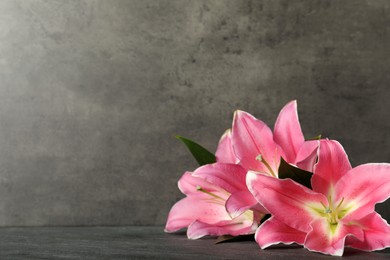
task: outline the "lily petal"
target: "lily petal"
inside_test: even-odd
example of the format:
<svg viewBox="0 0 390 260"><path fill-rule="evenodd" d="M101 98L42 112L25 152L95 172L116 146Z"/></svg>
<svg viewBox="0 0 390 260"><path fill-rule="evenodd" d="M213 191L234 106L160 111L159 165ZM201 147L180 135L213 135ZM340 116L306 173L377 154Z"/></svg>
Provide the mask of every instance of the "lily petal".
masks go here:
<svg viewBox="0 0 390 260"><path fill-rule="evenodd" d="M213 198L206 194L199 192L201 194L193 195L189 196L177 202L171 209L169 213L165 229L166 232L174 232L182 228L187 227L194 221L198 220L205 223L212 224L217 223L223 220L232 220L226 211L223 203L218 204ZM224 196L223 194L219 193L214 193L218 196Z"/></svg>
<svg viewBox="0 0 390 260"><path fill-rule="evenodd" d="M297 108L297 104L296 100L293 100L283 107L283 108L279 114L274 127L274 140L281 146L284 151L286 156L285 159L288 162L295 163L295 159L301 146L302 146L304 142L304 138L299 121L298 117Z"/></svg>
<svg viewBox="0 0 390 260"><path fill-rule="evenodd" d="M374 211L375 209L375 204L384 201L390 197L390 164L384 163L373 163L369 164L364 164L354 168L341 178L335 187L335 195L336 193L335 202L345 198L346 205L343 207L349 210L344 217L349 220L354 220L359 219Z"/></svg>
<svg viewBox="0 0 390 260"><path fill-rule="evenodd" d="M232 194L228 199L226 202L226 209L232 218L236 218L247 210L253 207L258 203L257 201L249 191L250 190L244 190ZM264 208L261 212L265 214L267 213L267 212Z"/></svg>
<svg viewBox="0 0 390 260"><path fill-rule="evenodd" d="M253 170L261 172L270 172L270 171L265 164L256 159L260 155L269 165L274 173L276 173L280 162L280 156L282 152L281 148L274 142L271 129L263 122L257 119L248 113L241 111L236 111L234 115L233 124L232 135L233 149L242 166L248 170Z"/></svg>
<svg viewBox="0 0 390 260"><path fill-rule="evenodd" d="M314 190L323 194L326 196L331 195L334 186L339 179L343 176L352 168L348 159L348 156L339 142L332 140L321 140L319 149L318 162L314 168L314 173L311 181L313 189Z"/></svg>
<svg viewBox="0 0 390 260"><path fill-rule="evenodd" d="M318 152L319 142L318 140L313 140L311 141L307 141L303 144L298 153L294 163L295 164L300 168L307 171L312 172L313 172L313 168L316 162L318 155L317 157Z"/></svg>
<svg viewBox="0 0 390 260"><path fill-rule="evenodd" d="M236 236L240 235L251 234L255 232L257 224L252 221L248 220L241 222L236 222L231 220L229 221L222 221L218 223L212 225L199 221L195 221L188 227L187 234L188 239L197 239L206 236L216 236L227 235Z"/></svg>
<svg viewBox="0 0 390 260"><path fill-rule="evenodd" d="M240 165L220 163L211 164L205 165L196 169L193 174L194 177L200 177L209 182L231 193L247 189L245 183L246 172Z"/></svg>
<svg viewBox="0 0 390 260"><path fill-rule="evenodd" d="M234 164L238 163L238 160L234 153L232 143L231 129L228 129L222 136L219 142L216 152L216 158L217 162L222 163L229 163Z"/></svg>
<svg viewBox="0 0 390 260"><path fill-rule="evenodd" d="M359 227L355 226L347 226L340 223L335 227L331 227L331 224L325 219L317 219L310 224L312 229L307 235L306 239L304 243L304 247L311 251L338 256L342 256L344 251L344 247L346 236L353 235L361 239L363 238L363 232Z"/></svg>
<svg viewBox="0 0 390 260"><path fill-rule="evenodd" d="M347 237L346 241L346 245L358 249L368 251L380 250L390 246L390 227L388 223L381 216L375 212L374 212L356 222L356 224L363 229L364 234L364 238L362 241L353 236Z"/></svg>
<svg viewBox="0 0 390 260"><path fill-rule="evenodd" d="M255 240L263 250L264 249L272 245L281 243L286 244L290 244L295 243L303 245L306 235L306 233L293 228L276 219L275 217L271 217L271 218L264 222L257 230L255 236Z"/></svg>
<svg viewBox="0 0 390 260"><path fill-rule="evenodd" d="M208 191L222 191L222 189L211 183L199 177L193 176L193 172L185 172L178 182L178 186L181 192L186 195L196 194L200 193L199 192L197 188L200 187Z"/></svg>
<svg viewBox="0 0 390 260"><path fill-rule="evenodd" d="M323 194L317 193L289 179L284 179L282 180L268 176L252 172L248 172L247 177L247 186L256 199L275 217L289 226L303 232L308 232L312 229L309 224L315 219L320 217L312 207L322 208L320 202L327 203L327 199Z"/></svg>

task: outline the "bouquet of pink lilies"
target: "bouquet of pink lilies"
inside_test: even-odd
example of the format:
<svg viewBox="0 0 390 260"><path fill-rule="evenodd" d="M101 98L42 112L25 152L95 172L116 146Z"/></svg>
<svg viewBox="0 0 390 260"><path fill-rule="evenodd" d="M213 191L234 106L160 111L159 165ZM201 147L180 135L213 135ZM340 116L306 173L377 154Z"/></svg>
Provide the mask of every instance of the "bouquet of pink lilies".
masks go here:
<svg viewBox="0 0 390 260"><path fill-rule="evenodd" d="M281 111L276 121L273 132L264 122L243 111L236 111L234 115L232 129L227 130L221 138L215 155L196 143L184 137L178 137L188 148L200 165L194 172L185 172L178 182L179 190L187 196L175 204L170 210L165 229L166 232L174 232L186 227L188 239L197 239L204 236L235 237L252 234L262 250L278 243L303 245L308 250L332 255L341 256L346 246L366 251L380 250L390 246L390 225L375 210L375 204L382 202L390 197L390 163L369 163L352 168L347 155L340 143L334 140L316 138L305 140L298 118L296 101L291 101Z"/></svg>

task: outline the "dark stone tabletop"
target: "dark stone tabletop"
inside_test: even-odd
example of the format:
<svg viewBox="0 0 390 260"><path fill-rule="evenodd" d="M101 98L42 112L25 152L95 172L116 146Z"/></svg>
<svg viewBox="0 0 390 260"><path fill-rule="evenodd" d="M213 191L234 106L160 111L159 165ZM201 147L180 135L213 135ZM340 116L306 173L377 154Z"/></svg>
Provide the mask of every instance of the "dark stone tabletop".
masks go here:
<svg viewBox="0 0 390 260"><path fill-rule="evenodd" d="M162 227L147 227L133 226L131 227L14 227L0 228L0 259L306 259L335 259L335 257L326 256L321 254L310 252L298 246L290 246L276 247L262 251L254 241L227 242L215 245L215 238L210 238L195 240L188 240L183 232L175 234L165 234ZM346 248L344 255L347 259L390 259L390 250L384 250L373 253L369 253Z"/></svg>

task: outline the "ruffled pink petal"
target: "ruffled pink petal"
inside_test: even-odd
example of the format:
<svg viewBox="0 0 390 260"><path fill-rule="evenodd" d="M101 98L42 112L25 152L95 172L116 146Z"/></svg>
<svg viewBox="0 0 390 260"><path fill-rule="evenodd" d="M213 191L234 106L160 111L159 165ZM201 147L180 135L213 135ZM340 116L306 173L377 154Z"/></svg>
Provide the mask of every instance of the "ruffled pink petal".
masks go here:
<svg viewBox="0 0 390 260"><path fill-rule="evenodd" d="M193 221L198 220L205 223L212 224L217 223L224 220L231 220L229 215L225 209L224 202L219 203L219 201L207 194L200 192L198 194L194 194L183 199L177 202L170 210L165 228L165 232L173 232L185 227L188 227ZM214 193L218 196L225 196L223 193Z"/></svg>
<svg viewBox="0 0 390 260"><path fill-rule="evenodd" d="M234 153L232 144L231 135L231 131L229 128L223 135L220 140L216 151L216 161L220 163L229 163L234 164L238 163L238 160Z"/></svg>
<svg viewBox="0 0 390 260"><path fill-rule="evenodd" d="M388 223L381 216L375 212L374 212L356 222L357 225L363 229L364 237L362 241L353 236L347 237L346 241L346 245L358 249L368 251L380 250L390 246L390 227Z"/></svg>
<svg viewBox="0 0 390 260"><path fill-rule="evenodd" d="M193 176L196 177L200 177L209 182L231 193L246 189L246 172L240 165L220 163L213 163L215 164L210 164L200 167L194 171Z"/></svg>
<svg viewBox="0 0 390 260"><path fill-rule="evenodd" d="M304 137L300 125L297 112L297 104L296 100L294 100L285 105L279 114L274 127L274 140L281 146L285 153L285 159L287 162L294 163L297 156L299 150L304 142Z"/></svg>
<svg viewBox="0 0 390 260"><path fill-rule="evenodd" d="M263 122L257 119L248 113L241 111L236 111L234 115L232 135L233 148L235 153L241 164L245 169L268 173L270 172L266 165L256 159L260 154L263 159L265 159L275 173L277 172L280 161L280 157L283 152L279 146L274 141L271 129Z"/></svg>
<svg viewBox="0 0 390 260"><path fill-rule="evenodd" d="M300 168L307 171L312 172L315 164L317 160L317 156L319 144L319 140L314 140L312 141L306 141L302 146L297 155L296 159L294 163L296 165Z"/></svg>
<svg viewBox="0 0 390 260"><path fill-rule="evenodd" d="M329 222L325 219L316 219L311 224L312 230L308 233L304 243L304 245L308 250L337 256L343 256L345 240L347 236L352 235L362 239L363 233L361 229L356 226L347 226L339 223L335 229L335 231L331 231Z"/></svg>
<svg viewBox="0 0 390 260"><path fill-rule="evenodd" d="M247 177L247 184L250 191L258 201L261 204L275 217L289 226L303 232L311 231L310 224L314 219L320 217L313 213L316 213L310 208L313 207L322 208L320 202L327 204L327 199L323 194L317 193L289 179L280 180L272 177L252 172L248 172Z"/></svg>
<svg viewBox="0 0 390 260"><path fill-rule="evenodd" d="M229 235L236 236L241 235L250 234L254 233L258 225L249 219L242 222L238 222L233 220L227 221L222 221L213 225L205 223L198 221L193 222L188 228L187 233L187 237L190 239L197 239L206 236L214 236Z"/></svg>
<svg viewBox="0 0 390 260"><path fill-rule="evenodd" d="M247 210L253 207L258 203L257 201L249 191L250 190L244 190L232 194L228 199L226 202L226 209L232 218L236 218ZM261 212L265 214L267 213L265 210Z"/></svg>
<svg viewBox="0 0 390 260"><path fill-rule="evenodd" d="M279 243L288 244L296 243L302 245L303 245L306 235L306 233L290 227L273 217L264 222L257 230L255 236L256 241L262 249L264 249L272 245L279 244Z"/></svg>
<svg viewBox="0 0 390 260"><path fill-rule="evenodd" d="M193 176L193 173L189 172L185 172L179 180L178 182L178 186L180 190L183 194L189 195L194 194L198 194L199 192L197 188L200 187L208 191L222 191L222 189L211 183L199 177Z"/></svg>
<svg viewBox="0 0 390 260"><path fill-rule="evenodd" d="M311 181L313 190L314 190L323 194L326 196L330 195L331 190L339 179L351 169L351 166L346 153L340 143L336 141L332 140L321 140L319 149L318 162L314 168L314 173Z"/></svg>
<svg viewBox="0 0 390 260"><path fill-rule="evenodd" d="M375 210L375 204L384 201L390 197L390 164L384 163L374 163L372 164L365 164L354 168L341 178L335 187L335 195L336 193L335 201L340 201L343 197L345 202L344 207L349 208L349 212L345 215L345 219L352 220L360 219Z"/></svg>

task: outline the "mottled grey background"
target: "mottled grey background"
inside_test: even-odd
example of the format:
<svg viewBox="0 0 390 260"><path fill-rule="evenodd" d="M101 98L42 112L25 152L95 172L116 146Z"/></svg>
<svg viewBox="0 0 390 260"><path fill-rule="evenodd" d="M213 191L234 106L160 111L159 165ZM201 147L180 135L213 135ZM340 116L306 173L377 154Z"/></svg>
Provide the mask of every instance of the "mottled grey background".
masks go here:
<svg viewBox="0 0 390 260"><path fill-rule="evenodd" d="M369 162L390 162L389 19L390 1L197 1L163 0L159 1L91 0L1 0L0 8L0 225L137 225L164 224L170 206L181 197L175 183L184 171L194 169L196 164L186 150L173 136L179 134L193 138L214 152L220 136L231 124L233 110L240 109L248 111L272 126L279 111L289 100L298 99L300 121L307 138L319 134L340 140L348 153L353 165ZM389 203L380 205L380 212L390 221Z"/></svg>

